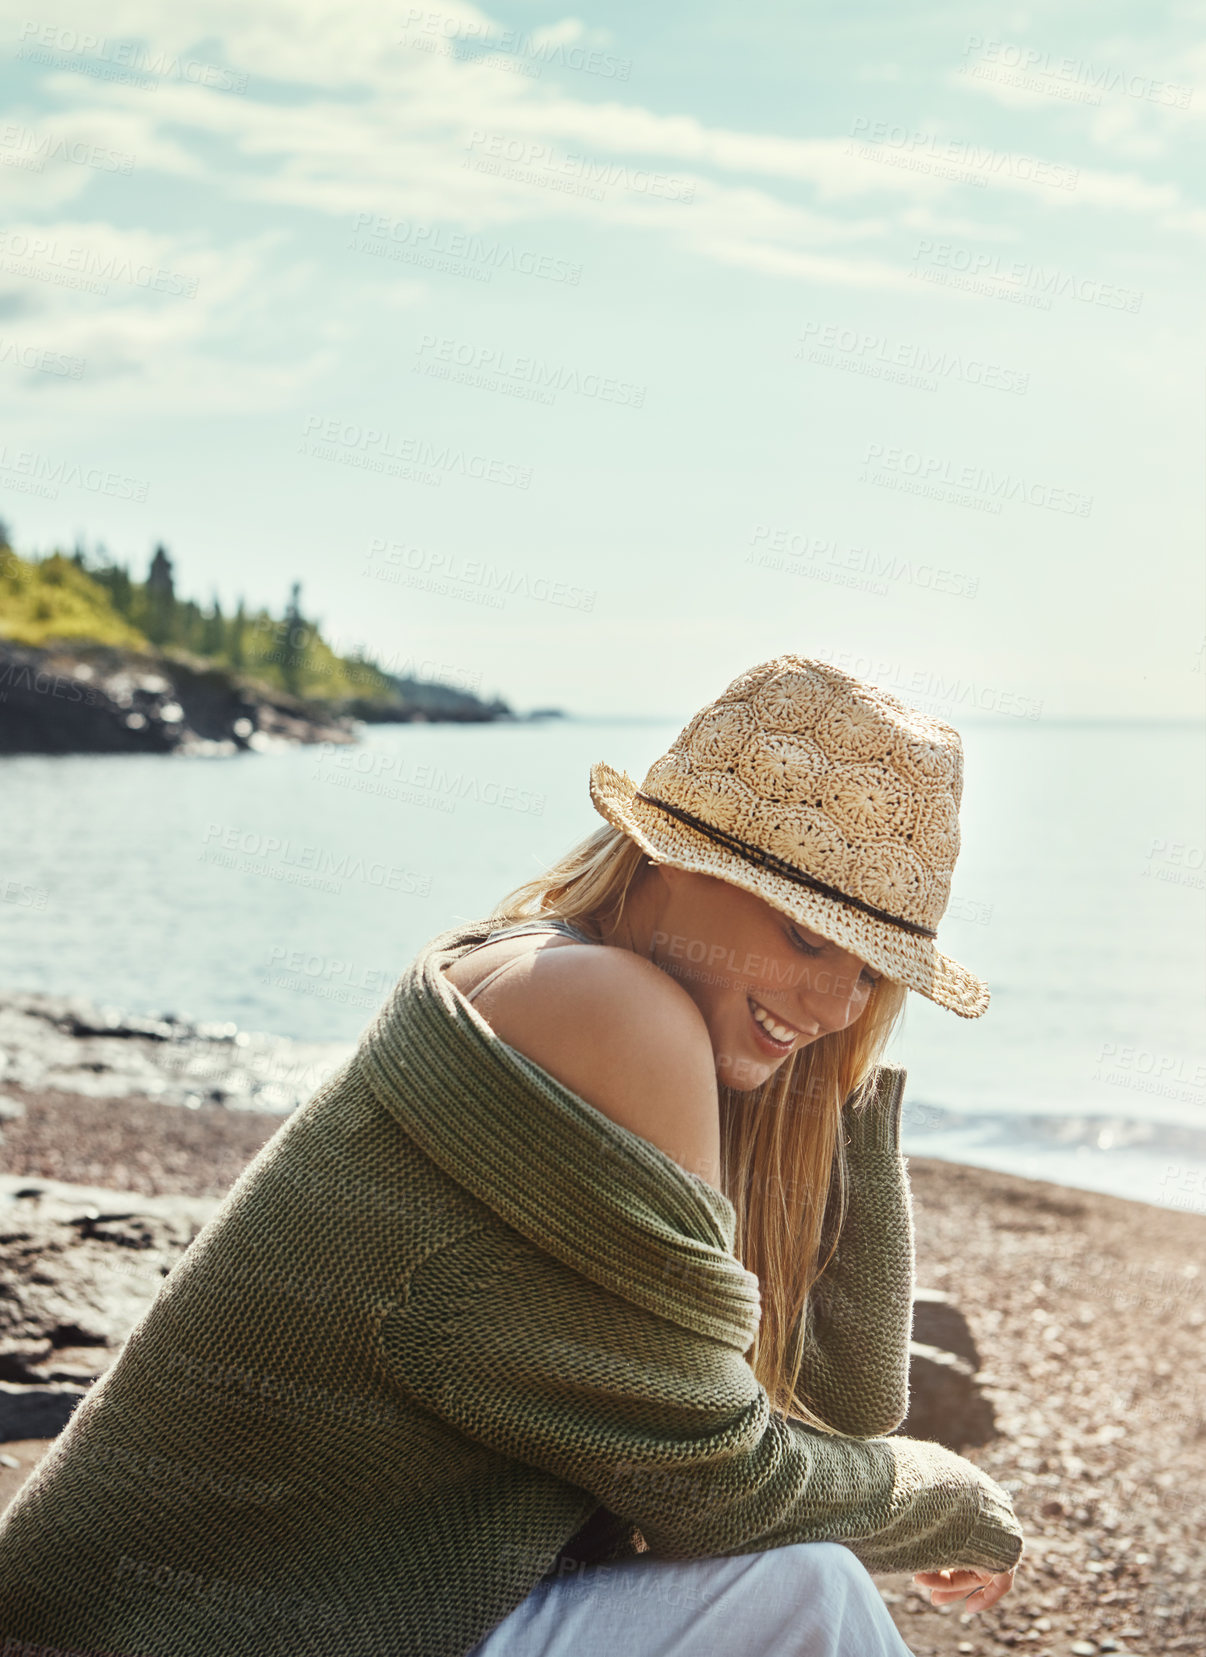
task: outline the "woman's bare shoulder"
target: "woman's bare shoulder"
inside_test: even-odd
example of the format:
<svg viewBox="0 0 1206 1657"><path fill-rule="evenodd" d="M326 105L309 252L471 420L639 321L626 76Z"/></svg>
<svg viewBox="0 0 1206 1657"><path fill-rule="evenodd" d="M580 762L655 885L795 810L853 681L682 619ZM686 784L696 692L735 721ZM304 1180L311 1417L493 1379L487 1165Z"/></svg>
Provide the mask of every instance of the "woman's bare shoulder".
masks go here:
<svg viewBox="0 0 1206 1657"><path fill-rule="evenodd" d="M494 980L483 994L479 1010L503 1041L528 1057L601 1112L655 1144L682 1165L715 1185L720 1183L719 1116L715 1061L705 1019L686 990L655 964L619 946L566 944L533 951Z"/></svg>

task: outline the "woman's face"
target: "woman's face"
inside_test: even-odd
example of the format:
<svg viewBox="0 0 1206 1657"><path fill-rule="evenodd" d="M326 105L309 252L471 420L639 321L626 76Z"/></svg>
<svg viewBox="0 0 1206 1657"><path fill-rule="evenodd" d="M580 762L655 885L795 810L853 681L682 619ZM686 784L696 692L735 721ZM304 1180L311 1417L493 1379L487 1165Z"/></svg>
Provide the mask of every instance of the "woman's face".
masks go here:
<svg viewBox="0 0 1206 1657"><path fill-rule="evenodd" d="M633 944L685 987L705 1018L711 1038L719 1082L742 1092L760 1086L795 1050L853 1023L861 1015L877 976L860 958L794 921L759 898L715 877L654 865L630 900L629 917Z"/></svg>

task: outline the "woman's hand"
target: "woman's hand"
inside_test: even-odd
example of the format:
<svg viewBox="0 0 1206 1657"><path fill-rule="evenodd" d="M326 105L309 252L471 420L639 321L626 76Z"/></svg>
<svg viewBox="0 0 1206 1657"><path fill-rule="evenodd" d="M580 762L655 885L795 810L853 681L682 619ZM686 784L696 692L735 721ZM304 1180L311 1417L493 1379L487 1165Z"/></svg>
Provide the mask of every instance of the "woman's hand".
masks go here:
<svg viewBox="0 0 1206 1657"><path fill-rule="evenodd" d="M1006 1572L995 1573L978 1567L961 1568L957 1567L940 1571L916 1573L912 1581L921 1588L930 1591L932 1605L951 1603L968 1595L966 1610L972 1614L996 1604L1012 1587L1016 1567Z"/></svg>

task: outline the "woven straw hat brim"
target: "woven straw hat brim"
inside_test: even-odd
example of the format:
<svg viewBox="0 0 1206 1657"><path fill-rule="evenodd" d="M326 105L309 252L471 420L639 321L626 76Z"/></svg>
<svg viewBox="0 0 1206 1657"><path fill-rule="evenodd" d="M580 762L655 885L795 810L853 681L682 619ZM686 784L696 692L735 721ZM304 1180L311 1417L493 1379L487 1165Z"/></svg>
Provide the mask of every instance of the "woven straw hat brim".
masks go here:
<svg viewBox="0 0 1206 1657"><path fill-rule="evenodd" d="M656 862L718 878L752 894L832 942L855 953L867 965L964 1018L977 1018L987 1010L990 997L987 985L973 973L940 951L934 941L912 934L750 862L690 827L636 798L637 784L626 774L600 762L590 768L590 796L595 809L616 828L630 837Z"/></svg>

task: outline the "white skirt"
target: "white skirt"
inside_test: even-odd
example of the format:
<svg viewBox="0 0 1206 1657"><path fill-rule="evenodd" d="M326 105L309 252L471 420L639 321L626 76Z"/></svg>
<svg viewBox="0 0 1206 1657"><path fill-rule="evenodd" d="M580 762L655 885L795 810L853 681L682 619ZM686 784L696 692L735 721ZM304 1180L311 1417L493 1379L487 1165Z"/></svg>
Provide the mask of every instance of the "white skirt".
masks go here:
<svg viewBox="0 0 1206 1657"><path fill-rule="evenodd" d="M608 1565L585 1565L567 1575L541 1582L467 1657L735 1657L913 1657L896 1629L870 1574L852 1552L835 1542L793 1544L739 1556L672 1561L634 1559Z"/></svg>

